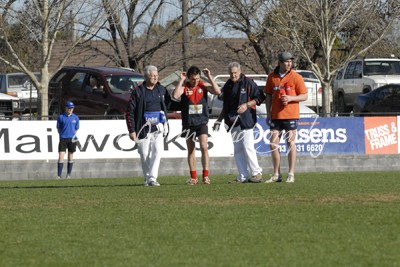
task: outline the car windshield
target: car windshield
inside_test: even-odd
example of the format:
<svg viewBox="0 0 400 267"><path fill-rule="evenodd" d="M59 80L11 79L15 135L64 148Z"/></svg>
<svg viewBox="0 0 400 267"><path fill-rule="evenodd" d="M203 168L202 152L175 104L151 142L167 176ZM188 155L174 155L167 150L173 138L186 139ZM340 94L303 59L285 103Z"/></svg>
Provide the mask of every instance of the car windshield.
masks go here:
<svg viewBox="0 0 400 267"><path fill-rule="evenodd" d="M311 79L318 80L317 76L312 72L308 72L300 71L298 73L305 79Z"/></svg>
<svg viewBox="0 0 400 267"><path fill-rule="evenodd" d="M30 81L30 78L25 74L13 74L8 77L8 86L11 87L23 87L28 83L29 85ZM40 79L40 75L39 74L35 74L35 76L38 78L36 79Z"/></svg>
<svg viewBox="0 0 400 267"><path fill-rule="evenodd" d="M364 66L364 70L363 68L364 75L400 75L400 61L365 61Z"/></svg>
<svg viewBox="0 0 400 267"><path fill-rule="evenodd" d="M116 93L121 94L130 93L138 84L142 83L144 79L143 77L131 76L124 76L112 75L114 76L110 76L106 77L107 82L112 93Z"/></svg>

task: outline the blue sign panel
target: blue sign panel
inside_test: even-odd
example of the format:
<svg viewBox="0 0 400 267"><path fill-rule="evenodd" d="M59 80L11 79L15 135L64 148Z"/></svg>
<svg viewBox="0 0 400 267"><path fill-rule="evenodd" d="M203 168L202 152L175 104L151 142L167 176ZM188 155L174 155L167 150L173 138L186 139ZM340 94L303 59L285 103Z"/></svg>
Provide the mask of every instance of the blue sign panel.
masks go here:
<svg viewBox="0 0 400 267"><path fill-rule="evenodd" d="M364 118L335 117L335 118L303 118L298 121L298 125L296 141L296 146L297 154L302 155L307 154L313 156L332 154L365 154L364 133ZM270 130L266 123L264 118L260 118L254 130L255 140L255 147L259 156L268 155L271 153L270 142ZM288 154L288 148L285 139L285 134L283 131L279 145L280 154Z"/></svg>

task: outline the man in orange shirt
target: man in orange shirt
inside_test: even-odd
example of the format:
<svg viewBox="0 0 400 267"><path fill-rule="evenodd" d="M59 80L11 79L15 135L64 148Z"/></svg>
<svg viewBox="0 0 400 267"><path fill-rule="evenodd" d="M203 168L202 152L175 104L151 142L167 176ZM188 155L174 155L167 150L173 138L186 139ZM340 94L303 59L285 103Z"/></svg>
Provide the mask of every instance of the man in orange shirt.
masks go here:
<svg viewBox="0 0 400 267"><path fill-rule="evenodd" d="M271 155L273 162L274 175L265 183L282 182L282 177L280 171L280 157L279 144L283 131L285 131L285 138L288 148L288 163L289 167L288 176L286 182L293 183L295 179L294 176L294 170L296 158L296 145L295 143L297 131L297 122L300 116L299 102L307 100L308 96L308 92L303 79L301 75L292 70L293 62L293 57L291 53L287 52L283 52L278 55L279 64L272 73L269 74L265 90L266 96L267 123L270 127L271 134L270 139Z"/></svg>

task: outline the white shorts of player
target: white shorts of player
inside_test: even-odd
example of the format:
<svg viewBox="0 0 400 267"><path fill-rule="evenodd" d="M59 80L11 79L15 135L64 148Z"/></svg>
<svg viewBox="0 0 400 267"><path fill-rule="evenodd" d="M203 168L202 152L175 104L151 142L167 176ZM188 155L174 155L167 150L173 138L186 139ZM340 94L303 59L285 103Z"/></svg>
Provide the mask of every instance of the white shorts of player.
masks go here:
<svg viewBox="0 0 400 267"><path fill-rule="evenodd" d="M254 147L254 136L253 129L247 129L243 130L238 126L231 129L231 133L234 147L234 156L239 175L237 178L239 181L239 179L243 182L249 178L249 173L252 176L262 173L262 169L259 165L257 156L256 151Z"/></svg>

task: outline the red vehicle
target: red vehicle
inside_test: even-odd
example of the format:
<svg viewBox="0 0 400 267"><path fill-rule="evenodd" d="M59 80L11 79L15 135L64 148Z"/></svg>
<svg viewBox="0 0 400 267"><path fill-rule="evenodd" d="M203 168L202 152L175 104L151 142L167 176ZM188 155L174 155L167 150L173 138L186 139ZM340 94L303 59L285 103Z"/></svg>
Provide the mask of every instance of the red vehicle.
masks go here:
<svg viewBox="0 0 400 267"><path fill-rule="evenodd" d="M57 72L50 81L49 86L49 114L54 120L64 109L64 105L66 101L72 101L75 105L74 113L83 118L100 119L106 118L123 119L126 111L131 92L136 86L144 81L144 75L125 68L101 67L90 67L66 66ZM175 119L175 113L171 113L167 117Z"/></svg>
<svg viewBox="0 0 400 267"><path fill-rule="evenodd" d="M75 113L80 116L89 116L93 118L104 116L111 116L116 118L123 117L125 113L131 90L144 80L144 76L140 74L127 69L104 67L78 67L67 66L59 70L51 79L49 85L49 115L55 118L64 110L64 105L66 101L72 101L75 105Z"/></svg>

